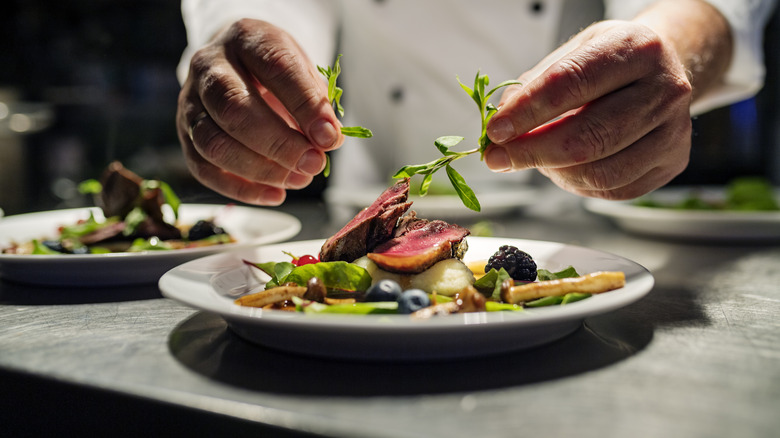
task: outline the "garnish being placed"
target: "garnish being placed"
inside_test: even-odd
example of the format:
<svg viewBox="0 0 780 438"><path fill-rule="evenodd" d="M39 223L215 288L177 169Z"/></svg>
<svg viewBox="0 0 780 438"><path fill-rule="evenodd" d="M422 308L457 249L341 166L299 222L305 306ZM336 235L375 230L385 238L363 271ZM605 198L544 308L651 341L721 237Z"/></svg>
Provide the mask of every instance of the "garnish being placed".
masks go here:
<svg viewBox="0 0 780 438"><path fill-rule="evenodd" d="M337 57L333 67L327 67L317 66L319 72L323 74L327 80L328 84L328 98L331 104L333 105L340 116L344 117L345 112L343 107L340 102L341 97L343 93L343 89L337 86L337 79L341 72L340 61L341 53ZM341 127L340 131L343 135L360 138L370 138L374 135L370 129L358 126L352 127ZM326 167L322 174L326 177L330 175L330 159L328 158L326 163Z"/></svg>
<svg viewBox="0 0 780 438"><path fill-rule="evenodd" d="M461 87L475 102L479 108L481 119L481 131L476 148L461 152L451 151L452 147L460 143L465 138L460 136L443 136L436 139L434 143L443 156L426 164L407 165L398 170L392 178L409 178L415 175L424 175L419 191L419 196L426 196L434 174L444 167L450 182L464 205L473 211L481 211L481 206L474 192L461 175L452 167L451 162L479 152L482 161L486 149L491 143L486 131L488 122L498 109L489 100L495 91L506 86L520 84L517 80L507 80L486 92L489 81L488 76L477 72L472 89L457 79Z"/></svg>
<svg viewBox="0 0 780 438"><path fill-rule="evenodd" d="M178 212L181 203L169 185L161 181L143 179L117 162L112 162L99 180L86 180L80 187L82 193L93 195L97 206L101 209L105 219L98 219L91 212L89 218L70 224L64 224L58 228L56 236L48 236L26 242L15 243L1 251L6 254L54 255L63 254L101 254L115 252L130 252L183 249L232 243L234 239L210 218L205 218L193 224L180 224ZM169 208L169 215L164 213L165 208Z"/></svg>

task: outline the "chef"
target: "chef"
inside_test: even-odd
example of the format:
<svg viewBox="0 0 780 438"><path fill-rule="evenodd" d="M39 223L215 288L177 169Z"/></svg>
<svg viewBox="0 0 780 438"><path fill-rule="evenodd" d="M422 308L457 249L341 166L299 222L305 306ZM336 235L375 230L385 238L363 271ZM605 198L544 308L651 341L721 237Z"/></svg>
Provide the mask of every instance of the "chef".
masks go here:
<svg viewBox="0 0 780 438"><path fill-rule="evenodd" d="M353 188L389 184L390 176L403 165L425 163L441 155L432 143L442 135L465 136L462 149L476 147L481 123L478 109L456 80L471 86L478 71L489 76L493 85L512 78L523 83L495 93L498 109L486 131L493 142L481 162L476 155L453 164L472 186L522 184L530 175L522 170L534 168L565 190L584 196L612 199L634 198L666 184L687 166L691 143L691 116L753 96L763 84L762 33L775 2L771 0L623 0L607 1L577 0L423 0L182 0L182 10L189 41L178 71L181 82L177 127L187 163L195 178L219 193L246 203L280 205L288 190L306 187L326 165L325 153L333 152L331 186ZM340 121L327 100L324 80L315 67L331 65L341 53L344 119ZM338 130L342 126L361 125L374 131L371 139L345 138Z"/></svg>

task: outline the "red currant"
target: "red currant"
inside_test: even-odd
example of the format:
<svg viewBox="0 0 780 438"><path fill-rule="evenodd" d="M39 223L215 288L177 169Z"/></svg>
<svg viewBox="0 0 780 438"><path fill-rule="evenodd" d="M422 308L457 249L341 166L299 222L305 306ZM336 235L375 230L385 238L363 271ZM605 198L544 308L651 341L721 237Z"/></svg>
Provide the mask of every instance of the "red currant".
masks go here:
<svg viewBox="0 0 780 438"><path fill-rule="evenodd" d="M320 260L316 257L311 255L303 255L297 259L295 265L300 266L308 264L318 263L319 261Z"/></svg>

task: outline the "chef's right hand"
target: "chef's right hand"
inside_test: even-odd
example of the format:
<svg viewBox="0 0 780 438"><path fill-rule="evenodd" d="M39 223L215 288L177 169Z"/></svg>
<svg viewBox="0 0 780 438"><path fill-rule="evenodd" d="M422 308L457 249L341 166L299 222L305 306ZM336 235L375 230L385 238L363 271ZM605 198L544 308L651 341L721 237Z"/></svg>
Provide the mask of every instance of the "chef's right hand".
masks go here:
<svg viewBox="0 0 780 438"><path fill-rule="evenodd" d="M343 141L339 122L327 97L326 82L291 36L267 22L244 19L232 24L196 53L191 60L189 74L180 91L176 121L178 134L189 170L203 184L221 194L236 200L257 205L278 205L284 201L287 189L300 189L310 184L314 176L324 169L326 161L325 152L339 147Z"/></svg>

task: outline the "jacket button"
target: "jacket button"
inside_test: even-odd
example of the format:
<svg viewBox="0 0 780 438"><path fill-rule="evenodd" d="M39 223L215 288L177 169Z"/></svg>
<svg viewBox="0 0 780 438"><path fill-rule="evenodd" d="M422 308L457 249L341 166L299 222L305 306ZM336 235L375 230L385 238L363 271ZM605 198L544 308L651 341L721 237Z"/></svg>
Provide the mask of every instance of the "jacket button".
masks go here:
<svg viewBox="0 0 780 438"><path fill-rule="evenodd" d="M393 88L392 88L389 93L390 100L395 103L400 103L403 99L404 95L404 91L402 87L398 86L397 86Z"/></svg>

